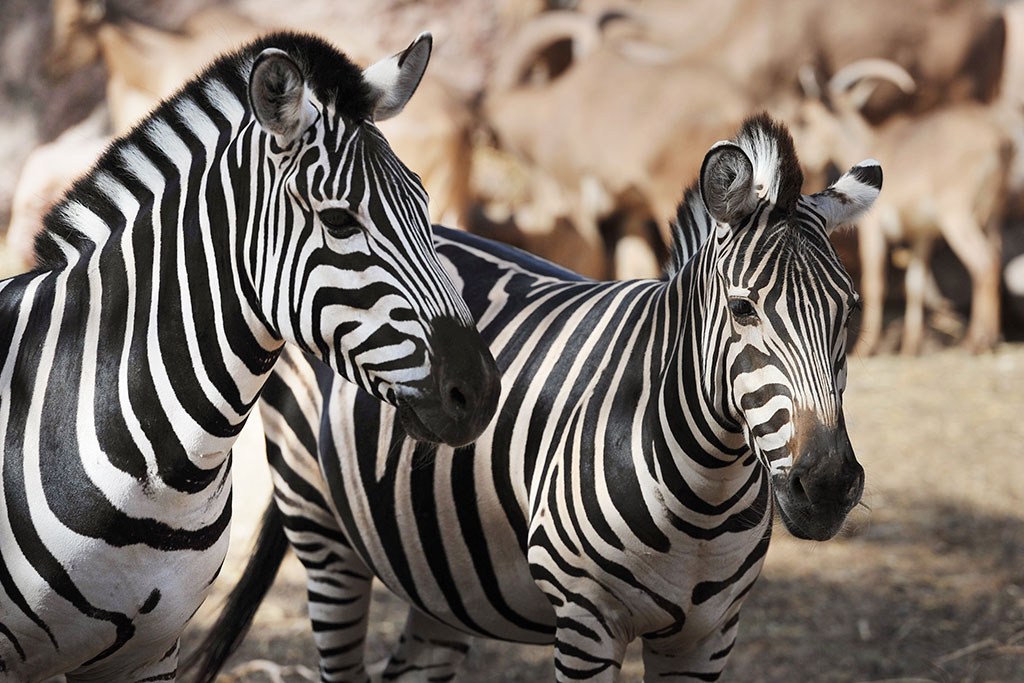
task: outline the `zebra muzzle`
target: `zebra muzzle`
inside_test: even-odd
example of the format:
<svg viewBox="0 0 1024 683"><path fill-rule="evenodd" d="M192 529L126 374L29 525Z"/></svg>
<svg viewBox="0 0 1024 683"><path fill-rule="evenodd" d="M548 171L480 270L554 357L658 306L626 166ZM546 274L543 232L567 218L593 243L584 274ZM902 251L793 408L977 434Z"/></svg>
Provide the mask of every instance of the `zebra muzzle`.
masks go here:
<svg viewBox="0 0 1024 683"><path fill-rule="evenodd" d="M496 410L500 393L500 374L492 355L475 330L454 319L440 318L433 321L430 348L434 349L427 388L413 396L400 398L398 402L398 415L407 433L417 440L443 443L458 447L473 442L488 426Z"/></svg>
<svg viewBox="0 0 1024 683"><path fill-rule="evenodd" d="M864 469L857 461L850 442L842 414L835 428L830 428L815 419L798 425L796 438L792 442L796 454L793 465L788 471L773 477L773 487L781 518L789 531L797 537L812 540L829 540L841 529L848 513L860 501L864 486Z"/></svg>

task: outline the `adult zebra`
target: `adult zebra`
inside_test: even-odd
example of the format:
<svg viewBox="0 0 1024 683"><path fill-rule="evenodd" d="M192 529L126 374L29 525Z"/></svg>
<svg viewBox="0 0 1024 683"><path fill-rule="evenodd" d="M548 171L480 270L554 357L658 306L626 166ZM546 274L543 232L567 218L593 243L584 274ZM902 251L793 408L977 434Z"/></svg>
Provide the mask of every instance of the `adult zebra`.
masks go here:
<svg viewBox="0 0 1024 683"><path fill-rule="evenodd" d="M391 410L338 383L323 384L317 364L295 353L274 371L284 375L262 407L276 492L254 560L201 651L210 653L199 681L209 681L246 626L257 597L266 591L283 552L282 526L308 572L310 610L324 681L365 681L362 650L370 585L373 575L413 605L402 640L384 672L385 680L450 680L467 648L468 634L532 643L554 643L557 680L615 680L627 643L641 636L647 680L716 680L735 640L739 609L760 571L771 533L773 498L789 531L800 537L821 540L834 536L861 495L864 478L847 436L842 409L848 318L858 302L851 283L828 239L828 232L866 211L881 190L881 168L865 161L818 195L800 195L802 177L788 131L763 115L747 121L734 142L717 143L705 157L697 192L690 191L678 211L672 266L662 281L592 282L511 249L449 230L436 229L436 240L504 373L498 418L471 448L434 450L406 439Z"/></svg>
<svg viewBox="0 0 1024 683"><path fill-rule="evenodd" d="M415 90L430 56L431 39L424 33L404 51L361 72L330 44L311 36L280 32L221 58L111 148L50 214L36 248L40 269L0 283L0 679L31 682L67 671L69 681L150 681L175 679L179 634L202 601L224 558L231 502L230 449L287 339L312 354L374 396L396 405L410 434L459 445L476 437L492 416L500 387L495 365L432 245L425 193L417 177L400 163L372 122L398 113Z"/></svg>

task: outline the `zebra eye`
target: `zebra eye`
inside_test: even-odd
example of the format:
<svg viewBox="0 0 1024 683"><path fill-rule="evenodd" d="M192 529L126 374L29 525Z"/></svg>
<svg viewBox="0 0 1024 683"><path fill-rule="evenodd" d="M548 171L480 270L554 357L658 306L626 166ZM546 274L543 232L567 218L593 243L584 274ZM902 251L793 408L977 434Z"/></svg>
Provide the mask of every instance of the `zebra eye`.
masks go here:
<svg viewBox="0 0 1024 683"><path fill-rule="evenodd" d="M331 235L339 239L345 239L362 232L363 228L361 224L353 213L347 209L338 207L325 209L319 212L320 219L324 226Z"/></svg>
<svg viewBox="0 0 1024 683"><path fill-rule="evenodd" d="M757 321L757 313L751 301L744 298L734 297L736 298L730 298L728 304L730 311L737 321L743 323L752 323Z"/></svg>

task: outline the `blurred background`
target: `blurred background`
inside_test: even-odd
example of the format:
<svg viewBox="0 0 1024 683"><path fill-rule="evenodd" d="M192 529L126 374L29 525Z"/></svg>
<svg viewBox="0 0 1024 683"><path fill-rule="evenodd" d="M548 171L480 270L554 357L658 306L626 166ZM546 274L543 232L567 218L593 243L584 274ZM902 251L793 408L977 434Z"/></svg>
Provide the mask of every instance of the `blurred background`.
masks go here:
<svg viewBox="0 0 1024 683"><path fill-rule="evenodd" d="M882 195L865 223L835 236L836 247L865 297L846 399L851 438L869 477L865 501L840 539L817 545L796 541L780 529L746 612L726 679L744 681L1024 681L1024 346L1024 63L1024 3L983 0L325 0L1 0L0 22L0 277L32 266L32 241L47 208L106 146L215 56L273 28L320 32L363 65L404 48L422 29L434 32L434 53L426 77L403 115L380 126L398 154L425 181L434 220L513 244L596 278L656 277L668 253L669 221L711 144L734 134L746 116L766 109L790 126L805 172L805 192L819 191L858 160L876 157L886 173ZM314 680L315 654L305 617L302 572L290 561L226 680ZM258 420L252 420L236 450L236 516L231 554L216 591L231 587L268 492ZM521 681L553 678L549 649L480 642L470 654L464 681ZM372 658L382 658L402 628L402 607L382 591L369 647ZM209 600L186 639L186 651L216 609ZM631 649L623 677L640 680L638 654Z"/></svg>

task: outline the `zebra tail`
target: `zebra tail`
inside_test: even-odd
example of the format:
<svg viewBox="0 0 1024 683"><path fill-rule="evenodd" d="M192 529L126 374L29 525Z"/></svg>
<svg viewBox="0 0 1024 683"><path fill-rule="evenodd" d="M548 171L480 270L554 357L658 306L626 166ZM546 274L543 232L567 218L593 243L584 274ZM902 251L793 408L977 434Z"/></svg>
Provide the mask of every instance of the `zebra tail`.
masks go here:
<svg viewBox="0 0 1024 683"><path fill-rule="evenodd" d="M222 610L215 623L195 650L189 655L180 668L179 675L195 683L213 683L218 673L240 644L250 627L257 610L272 585L289 547L283 525L281 515L275 503L271 501L264 514L259 534L249 561L239 581L229 594ZM183 676L192 671L196 672L194 676Z"/></svg>

